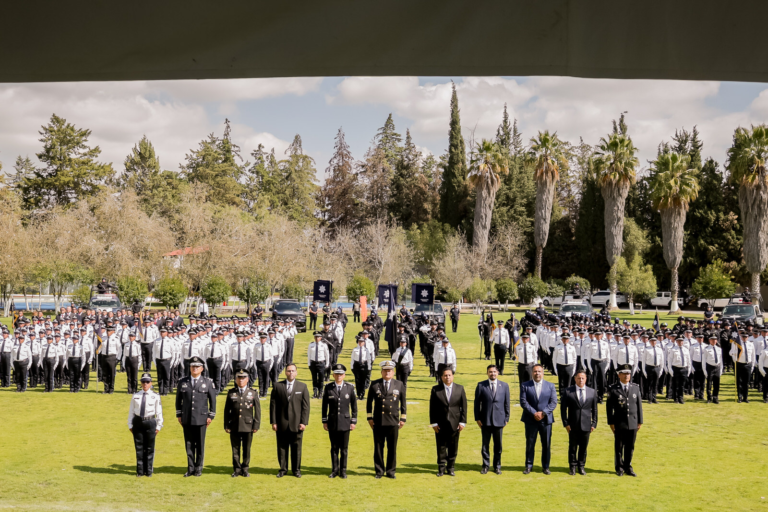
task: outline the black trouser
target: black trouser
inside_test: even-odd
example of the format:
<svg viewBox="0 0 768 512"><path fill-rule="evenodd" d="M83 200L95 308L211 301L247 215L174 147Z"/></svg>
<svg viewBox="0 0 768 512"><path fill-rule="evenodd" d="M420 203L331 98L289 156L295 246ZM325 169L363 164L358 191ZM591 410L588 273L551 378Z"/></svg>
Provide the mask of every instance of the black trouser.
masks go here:
<svg viewBox="0 0 768 512"><path fill-rule="evenodd" d="M29 360L25 359L20 361L14 361L13 365L14 367L14 375L17 388L17 391L26 391L27 389L28 368Z"/></svg>
<svg viewBox="0 0 768 512"><path fill-rule="evenodd" d="M346 472L348 455L348 448L350 431L333 431L329 430L329 435L331 446L332 473Z"/></svg>
<svg viewBox="0 0 768 512"><path fill-rule="evenodd" d="M204 456L205 440L207 425L183 425L183 430L188 463L188 472L192 473L202 471L204 462Z"/></svg>
<svg viewBox="0 0 768 512"><path fill-rule="evenodd" d="M301 469L301 454L303 431L294 432L290 431L281 431L277 430L277 446L278 460L280 468L280 472L287 473L288 469L288 457L290 451L291 469L294 474Z"/></svg>
<svg viewBox="0 0 768 512"><path fill-rule="evenodd" d="M360 311L353 311L353 322L360 322Z"/></svg>
<svg viewBox="0 0 768 512"><path fill-rule="evenodd" d="M503 375L504 369L504 365L506 357L507 351L506 347L504 345L494 343L494 350L495 364L499 372L499 374Z"/></svg>
<svg viewBox="0 0 768 512"><path fill-rule="evenodd" d="M152 368L153 352L153 348L154 342L149 342L145 343L141 343L141 348L142 366L144 372L150 372Z"/></svg>
<svg viewBox="0 0 768 512"><path fill-rule="evenodd" d="M358 397L364 397L366 388L366 382L368 374L367 366L356 363L352 367L352 371L355 377L355 383L356 393Z"/></svg>
<svg viewBox="0 0 768 512"><path fill-rule="evenodd" d="M762 379L762 385L763 399L764 401L768 400L768 371L767 371L765 376L760 375ZM719 377L718 379L718 386L719 384Z"/></svg>
<svg viewBox="0 0 768 512"><path fill-rule="evenodd" d="M614 433L615 467L616 471L622 469L625 471L632 469L632 461L637 431L636 429L624 429L616 428Z"/></svg>
<svg viewBox="0 0 768 512"><path fill-rule="evenodd" d="M481 435L482 439L481 452L483 466L488 467L490 466L490 441L493 440L493 468L497 469L501 467L502 441L503 427L487 426L481 426Z"/></svg>
<svg viewBox="0 0 768 512"><path fill-rule="evenodd" d="M230 431L230 439L232 450L232 457L233 469L235 473L241 474L243 470L248 470L249 468L251 447L253 435L252 431L240 432ZM242 459L241 456L241 450L242 452Z"/></svg>
<svg viewBox="0 0 768 512"><path fill-rule="evenodd" d="M88 389L90 380L90 373L92 365L87 361L91 360L91 353L86 351L86 362L81 373L81 389Z"/></svg>
<svg viewBox="0 0 768 512"><path fill-rule="evenodd" d="M520 387L523 383L532 380L532 374L534 363L525 364L523 363L518 363L518 377Z"/></svg>
<svg viewBox="0 0 768 512"><path fill-rule="evenodd" d="M706 364L706 392L708 400L719 397L720 379L720 367Z"/></svg>
<svg viewBox="0 0 768 512"><path fill-rule="evenodd" d="M258 378L259 393L262 397L267 395L270 382L269 361L256 361L255 365Z"/></svg>
<svg viewBox="0 0 768 512"><path fill-rule="evenodd" d="M590 431L583 431L571 428L569 435L569 442L568 453L569 465L572 469L585 467L587 455L587 451L590 435Z"/></svg>
<svg viewBox="0 0 768 512"><path fill-rule="evenodd" d="M70 381L70 392L79 392L81 384L81 366L82 362L80 357L68 357L68 369Z"/></svg>
<svg viewBox="0 0 768 512"><path fill-rule="evenodd" d="M309 368L312 376L313 386L314 390L317 390L315 394L321 394L324 386L325 376L325 371L326 367L323 361L318 362L316 361L311 361Z"/></svg>
<svg viewBox="0 0 768 512"><path fill-rule="evenodd" d="M102 377L104 385L104 393L112 393L114 390L115 375L116 359L116 355L105 356L100 356L100 362L102 370Z"/></svg>
<svg viewBox="0 0 768 512"><path fill-rule="evenodd" d="M58 361L55 372L55 389L61 389L62 387L65 375L64 368L64 357L59 355Z"/></svg>
<svg viewBox="0 0 768 512"><path fill-rule="evenodd" d="M484 353L486 358L489 358L491 355L491 342L489 338L487 337L483 337Z"/></svg>
<svg viewBox="0 0 768 512"><path fill-rule="evenodd" d="M396 379L402 383L407 386L407 382L410 374L410 364L396 364Z"/></svg>
<svg viewBox="0 0 768 512"><path fill-rule="evenodd" d="M278 359L279 358L275 357L272 360L272 366L269 373L270 381L274 383L278 382L279 378L279 374L280 372L278 364Z"/></svg>
<svg viewBox="0 0 768 512"><path fill-rule="evenodd" d="M692 376L693 384L694 397L697 398L702 399L704 395L705 382L707 376L704 370L702 362L693 361L692 363L694 372Z"/></svg>
<svg viewBox="0 0 768 512"><path fill-rule="evenodd" d="M167 395L171 390L171 358L166 359L157 359L156 361L158 385L159 387L159 394L163 396Z"/></svg>
<svg viewBox="0 0 768 512"><path fill-rule="evenodd" d="M562 398L566 388L570 386L572 381L575 370L575 365L565 365L557 364L558 385L559 389L559 396Z"/></svg>
<svg viewBox="0 0 768 512"><path fill-rule="evenodd" d="M138 386L139 358L138 356L130 357L126 356L125 361L124 368L126 372L127 384L127 391L129 394L133 394L137 392Z"/></svg>
<svg viewBox="0 0 768 512"><path fill-rule="evenodd" d="M309 330L316 330L317 322L317 315L315 314L310 314L310 319Z"/></svg>
<svg viewBox="0 0 768 512"><path fill-rule="evenodd" d="M631 381L636 384L637 384L641 392L641 399L645 399L647 395L646 394L646 389L644 381L644 376L641 369L638 364L637 370L632 376Z"/></svg>
<svg viewBox="0 0 768 512"><path fill-rule="evenodd" d="M525 422L526 451L526 460L525 464L527 468L532 468L535 456L535 448L537 437L541 438L542 452L541 459L542 469L548 469L550 464L551 452L551 432L552 426L544 424L543 422L531 423Z"/></svg>
<svg viewBox="0 0 768 512"><path fill-rule="evenodd" d="M222 388L222 378L223 358L219 357L220 358L210 358L206 361L210 377L217 392L220 392Z"/></svg>
<svg viewBox="0 0 768 512"><path fill-rule="evenodd" d="M285 367L289 364L293 364L293 357L295 342L295 338L291 337L286 340L285 351L283 355L283 367Z"/></svg>
<svg viewBox="0 0 768 512"><path fill-rule="evenodd" d="M138 416L134 416L132 424L132 433L134 440L137 464L137 475L142 476L148 476L152 474L153 470L154 453L157 424L155 418L148 418L144 419Z"/></svg>
<svg viewBox="0 0 768 512"><path fill-rule="evenodd" d="M54 366L57 362L57 358L43 358L43 381L45 385L45 392L52 392L54 388Z"/></svg>
<svg viewBox="0 0 768 512"><path fill-rule="evenodd" d="M651 402L657 401L656 400L659 380L662 374L662 368L659 366L650 366L646 365L645 367L647 378L645 381L646 385L646 393L647 399Z"/></svg>
<svg viewBox="0 0 768 512"><path fill-rule="evenodd" d="M376 475L383 475L394 476L396 469L396 457L399 428L396 424L396 426L374 426L373 430L374 442L374 467ZM383 455L385 446L387 447L387 458L385 467Z"/></svg>
<svg viewBox="0 0 768 512"><path fill-rule="evenodd" d="M604 396L606 391L606 384L607 382L606 371L608 364L607 360L602 361L593 359L591 360L592 374L591 385L597 392L598 401L602 402Z"/></svg>
<svg viewBox="0 0 768 512"><path fill-rule="evenodd" d="M673 400L681 402L684 401L684 391L685 383L687 378L688 368L678 367L673 367L672 386L672 391L671 395Z"/></svg>
<svg viewBox="0 0 768 512"><path fill-rule="evenodd" d="M447 469L449 470L454 468L458 449L460 433L458 429L454 430L447 428L441 428L435 434L437 453L437 463L439 469Z"/></svg>
<svg viewBox="0 0 768 512"><path fill-rule="evenodd" d="M749 385L750 378L754 368L752 364L738 362L736 363L737 385L737 393L740 400L748 399Z"/></svg>
<svg viewBox="0 0 768 512"><path fill-rule="evenodd" d="M183 375L186 376L191 376L190 370L190 366L191 358L187 359L183 359Z"/></svg>
<svg viewBox="0 0 768 512"><path fill-rule="evenodd" d="M34 388L39 384L41 380L39 363L40 355L33 355L32 360L32 365L29 372L29 385Z"/></svg>
<svg viewBox="0 0 768 512"><path fill-rule="evenodd" d="M249 375L249 381L248 386L249 388L257 385L257 381L259 380L259 376L256 364L252 364L250 368L244 368ZM236 373L239 369L238 367L239 361L235 361L235 367L233 373ZM246 362L243 361L242 364L243 368L245 366ZM267 377L267 383L268 381L268 375ZM267 374L269 373L267 369Z"/></svg>
<svg viewBox="0 0 768 512"><path fill-rule="evenodd" d="M452 332L457 332L458 322L458 321L459 320L451 318L452 328Z"/></svg>
<svg viewBox="0 0 768 512"><path fill-rule="evenodd" d="M12 365L10 352L4 352L0 354L0 387L9 387L11 380L11 371Z"/></svg>

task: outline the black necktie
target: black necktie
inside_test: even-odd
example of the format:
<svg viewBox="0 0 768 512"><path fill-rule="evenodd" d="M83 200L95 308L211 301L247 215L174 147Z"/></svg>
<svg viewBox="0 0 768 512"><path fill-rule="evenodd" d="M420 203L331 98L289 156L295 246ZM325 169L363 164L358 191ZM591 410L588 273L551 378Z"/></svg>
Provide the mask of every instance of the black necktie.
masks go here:
<svg viewBox="0 0 768 512"><path fill-rule="evenodd" d="M238 361L241 361L241 347L242 343L238 343Z"/></svg>
<svg viewBox="0 0 768 512"><path fill-rule="evenodd" d="M362 366L362 347L359 347L358 349L359 351L358 356L359 354L358 361L359 365Z"/></svg>
<svg viewBox="0 0 768 512"><path fill-rule="evenodd" d="M714 360L715 358L715 365L719 365L718 358L716 349L713 345Z"/></svg>
<svg viewBox="0 0 768 512"><path fill-rule="evenodd" d="M565 363L566 367L569 363L568 362L568 354L567 345L565 345L563 346L565 357Z"/></svg>
<svg viewBox="0 0 768 512"><path fill-rule="evenodd" d="M161 338L160 354L160 358L163 359L163 351L164 341L165 337Z"/></svg>
<svg viewBox="0 0 768 512"><path fill-rule="evenodd" d="M51 345L50 344L47 346L46 353L46 359L49 358L49 354Z"/></svg>
<svg viewBox="0 0 768 512"><path fill-rule="evenodd" d="M315 350L315 362L318 362L319 350L319 342L316 341L315 344L316 345Z"/></svg>
<svg viewBox="0 0 768 512"><path fill-rule="evenodd" d="M629 364L629 358L628 345L625 345L626 363L627 364Z"/></svg>
<svg viewBox="0 0 768 512"><path fill-rule="evenodd" d="M145 416L146 402L147 394L148 393L144 392L142 398L142 400L140 408L140 415L143 419Z"/></svg>
<svg viewBox="0 0 768 512"><path fill-rule="evenodd" d="M527 343L524 343L523 345L524 357L524 364L526 365L528 364L527 349Z"/></svg>
<svg viewBox="0 0 768 512"><path fill-rule="evenodd" d="M685 366L684 361L684 356L682 347L680 345L679 350L681 358L681 367Z"/></svg>
<svg viewBox="0 0 768 512"><path fill-rule="evenodd" d="M192 356L192 347L193 343L191 339L189 342L188 357L189 358L193 357Z"/></svg>
<svg viewBox="0 0 768 512"><path fill-rule="evenodd" d="M584 392L583 388L579 388L580 401L583 405L584 401Z"/></svg>
<svg viewBox="0 0 768 512"><path fill-rule="evenodd" d="M129 342L129 358L132 358L133 342Z"/></svg>
<svg viewBox="0 0 768 512"><path fill-rule="evenodd" d="M22 345L24 344L20 343L17 352L17 358L15 359L19 360L20 358L20 354L22 347Z"/></svg>
<svg viewBox="0 0 768 512"><path fill-rule="evenodd" d="M657 366L657 355L655 347L653 349L654 362L654 366Z"/></svg>
<svg viewBox="0 0 768 512"><path fill-rule="evenodd" d="M598 359L600 360L602 359L601 346L601 342L599 339L597 343L598 345Z"/></svg>

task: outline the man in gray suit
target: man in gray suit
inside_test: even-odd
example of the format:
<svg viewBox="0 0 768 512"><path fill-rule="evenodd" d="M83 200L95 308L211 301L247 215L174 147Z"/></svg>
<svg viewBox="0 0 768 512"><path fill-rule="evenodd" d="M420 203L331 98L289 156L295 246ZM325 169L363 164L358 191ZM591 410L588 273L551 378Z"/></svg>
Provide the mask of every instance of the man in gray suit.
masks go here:
<svg viewBox="0 0 768 512"><path fill-rule="evenodd" d="M301 453L303 433L309 421L310 401L307 385L296 380L297 369L295 364L289 364L285 370L286 380L277 383L272 389L270 403L270 423L277 436L278 459L280 467L277 477L280 478L287 474L288 459L289 451L291 458L291 468L294 476L301 479Z"/></svg>
<svg viewBox="0 0 768 512"><path fill-rule="evenodd" d="M520 404L523 411L521 420L525 425L526 447L526 460L524 474L529 474L532 469L535 452L535 446L537 438L541 438L542 451L541 460L544 475L551 475L549 467L551 456L551 428L554 421L553 412L557 405L557 394L554 384L543 380L544 373L542 365L536 364L533 368L533 380L523 383L520 390Z"/></svg>
<svg viewBox="0 0 768 512"><path fill-rule="evenodd" d="M578 471L582 475L586 475L585 466L587 454L587 448L591 432L595 430L598 420L597 395L594 389L586 387L586 372L581 368L574 376L575 385L566 388L561 398L561 414L563 425L569 433L569 442L568 455L570 469L569 473L572 477Z"/></svg>
<svg viewBox="0 0 768 512"><path fill-rule="evenodd" d="M493 461L493 467L496 474L501 475L501 461L503 428L507 425L510 415L510 393L508 384L498 380L498 368L494 365L488 365L487 370L488 380L478 383L475 391L474 412L475 421L481 429L482 441L481 453L483 463L480 474L487 474L490 464L489 444L492 437L494 446Z"/></svg>

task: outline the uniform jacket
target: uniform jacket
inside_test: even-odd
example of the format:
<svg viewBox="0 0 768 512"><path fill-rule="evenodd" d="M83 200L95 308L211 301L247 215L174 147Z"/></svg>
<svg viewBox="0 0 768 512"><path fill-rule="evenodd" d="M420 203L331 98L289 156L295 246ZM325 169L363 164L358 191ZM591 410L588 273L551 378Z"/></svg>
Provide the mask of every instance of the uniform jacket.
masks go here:
<svg viewBox="0 0 768 512"><path fill-rule="evenodd" d="M523 409L523 413L521 418L521 422L534 424L539 423L533 417L535 413L539 411L543 412L545 416L541 422L546 425L554 423L553 412L557 405L557 393L554 384L542 379L542 387L539 398L536 397L535 386L535 382L532 380L522 384L520 388L520 404Z"/></svg>
<svg viewBox="0 0 768 512"><path fill-rule="evenodd" d="M460 424L466 424L467 420L467 399L464 387L454 382L452 385L452 391L449 403L445 386L442 382L432 388L430 399L430 424L439 426L440 430L449 429L453 431L457 430Z"/></svg>
<svg viewBox="0 0 768 512"><path fill-rule="evenodd" d="M338 392L338 388L335 382L330 382L324 389L322 401L322 422L328 424L329 431L349 431L351 425L357 423L358 408L355 388L351 383L344 382L340 395Z"/></svg>
<svg viewBox="0 0 768 512"><path fill-rule="evenodd" d="M185 377L180 380L177 388L176 401L176 417L182 419L182 425L189 426L201 426L206 424L208 418L213 419L216 413L216 392L212 380L201 376L197 380L197 385L193 388L191 377Z"/></svg>
<svg viewBox="0 0 768 512"><path fill-rule="evenodd" d="M475 390L474 409L474 417L475 421L481 421L483 426L503 427L508 423L510 416L510 392L508 384L497 379L495 397L491 392L490 380L479 382Z"/></svg>
<svg viewBox="0 0 768 512"><path fill-rule="evenodd" d="M607 421L609 425L613 425L618 429L636 430L639 424L643 424L642 402L641 393L638 385L631 383L628 386L628 394L624 393L621 383L610 386L606 405Z"/></svg>
<svg viewBox="0 0 768 512"><path fill-rule="evenodd" d="M299 432L299 424L308 425L310 408L310 400L307 386L302 382L294 379L292 393L290 397L287 394L287 379L276 383L271 393L270 406L270 424L277 425L278 431L282 431Z"/></svg>
<svg viewBox="0 0 768 512"><path fill-rule="evenodd" d="M243 433L249 432L260 429L261 411L258 394L250 388L246 388L242 395L241 395L238 387L234 387L228 392L225 404L224 415L224 429Z"/></svg>
<svg viewBox="0 0 768 512"><path fill-rule="evenodd" d="M576 385L567 387L561 398L561 416L564 427L569 426L574 430L585 432L590 432L592 428L597 428L598 419L597 396L594 389L585 386L585 398L582 404L579 399Z"/></svg>
<svg viewBox="0 0 768 512"><path fill-rule="evenodd" d="M390 387L389 392L385 392L384 379L377 379L371 383L368 393L366 409L368 420L373 419L375 426L397 426L400 421L406 422L406 388L403 383L394 379L390 380Z"/></svg>

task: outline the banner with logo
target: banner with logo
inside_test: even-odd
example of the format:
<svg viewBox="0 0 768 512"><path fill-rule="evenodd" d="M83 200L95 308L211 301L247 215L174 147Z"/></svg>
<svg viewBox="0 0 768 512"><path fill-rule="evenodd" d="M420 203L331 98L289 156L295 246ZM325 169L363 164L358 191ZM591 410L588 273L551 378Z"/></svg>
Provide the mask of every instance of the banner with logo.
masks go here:
<svg viewBox="0 0 768 512"><path fill-rule="evenodd" d="M434 285L426 283L412 283L412 295L411 300L416 304L427 304L432 305L434 302Z"/></svg>
<svg viewBox="0 0 768 512"><path fill-rule="evenodd" d="M313 293L313 301L330 302L332 301L332 281L324 280L318 280L314 282Z"/></svg>
<svg viewBox="0 0 768 512"><path fill-rule="evenodd" d="M397 295L398 289L397 285L379 285L377 290L378 306L379 308L386 307L389 303L391 298L396 302Z"/></svg>

